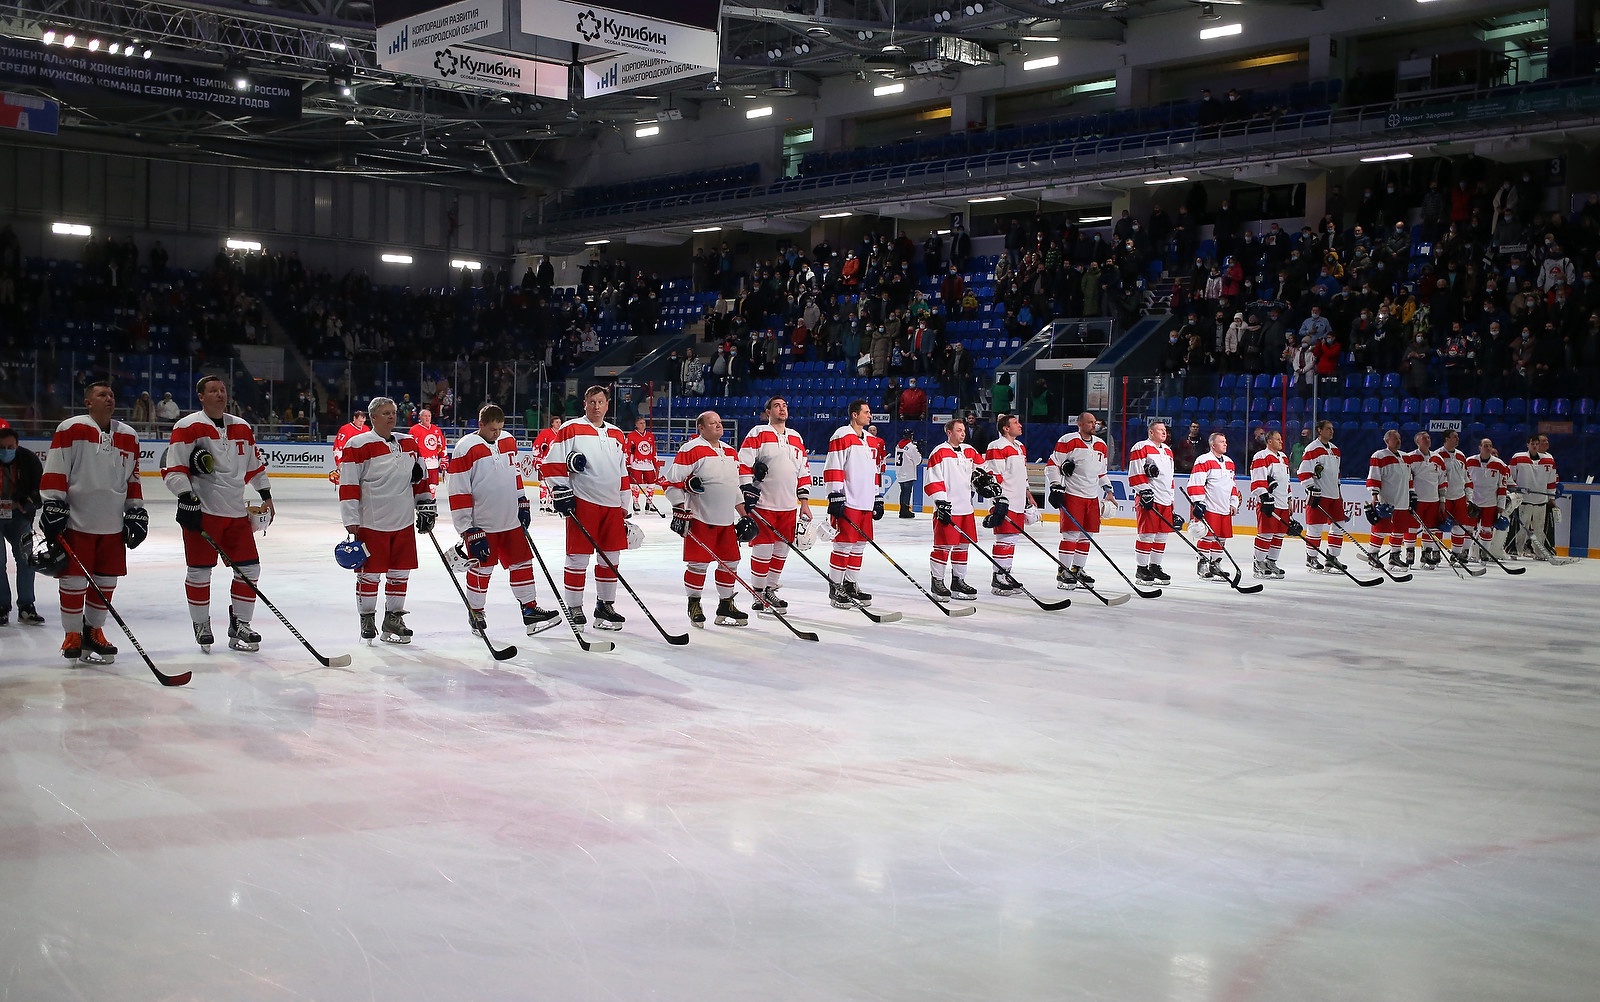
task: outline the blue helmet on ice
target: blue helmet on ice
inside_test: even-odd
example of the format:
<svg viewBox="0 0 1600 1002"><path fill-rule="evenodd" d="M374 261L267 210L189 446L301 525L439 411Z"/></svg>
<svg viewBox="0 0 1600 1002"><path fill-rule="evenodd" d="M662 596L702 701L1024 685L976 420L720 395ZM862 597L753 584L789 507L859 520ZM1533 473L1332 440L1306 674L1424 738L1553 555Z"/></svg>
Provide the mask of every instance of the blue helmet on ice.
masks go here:
<svg viewBox="0 0 1600 1002"><path fill-rule="evenodd" d="M338 543L334 548L334 555L337 563L342 567L349 570L359 570L369 558L370 554L364 543L352 537Z"/></svg>

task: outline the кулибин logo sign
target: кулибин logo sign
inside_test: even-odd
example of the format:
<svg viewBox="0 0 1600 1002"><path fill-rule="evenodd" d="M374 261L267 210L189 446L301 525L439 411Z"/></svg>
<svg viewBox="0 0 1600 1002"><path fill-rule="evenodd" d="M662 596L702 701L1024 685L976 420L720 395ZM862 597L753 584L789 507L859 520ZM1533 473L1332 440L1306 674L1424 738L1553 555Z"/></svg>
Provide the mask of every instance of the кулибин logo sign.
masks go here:
<svg viewBox="0 0 1600 1002"><path fill-rule="evenodd" d="M629 43L635 46L662 48L668 46L668 38L665 33L642 24L625 25L612 16L600 17L593 8L580 12L577 19L576 30L585 42L594 42L604 39L614 43Z"/></svg>
<svg viewBox="0 0 1600 1002"><path fill-rule="evenodd" d="M579 14L577 21L576 29L586 42L592 42L600 38L602 33L602 22L592 8Z"/></svg>

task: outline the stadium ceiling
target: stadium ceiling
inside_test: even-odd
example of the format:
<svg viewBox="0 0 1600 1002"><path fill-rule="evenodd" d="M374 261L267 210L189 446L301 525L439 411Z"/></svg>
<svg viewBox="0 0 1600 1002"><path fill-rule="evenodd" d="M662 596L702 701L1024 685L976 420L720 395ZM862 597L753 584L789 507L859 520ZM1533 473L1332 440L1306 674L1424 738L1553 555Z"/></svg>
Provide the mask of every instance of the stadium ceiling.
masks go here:
<svg viewBox="0 0 1600 1002"><path fill-rule="evenodd" d="M49 93L62 102L62 135L50 145L234 164L415 176L457 182L471 176L544 188L560 185L565 170L553 141L593 135L672 107L692 116L701 105L745 92L777 96L813 92L827 77L909 76L936 61L945 74L985 63L1030 38L1121 40L1128 20L1202 8L1199 0L817 0L780 6L723 4L720 68L714 85L704 75L638 92L577 101L542 101L483 89L424 82L377 66L371 0L264 0L170 3L163 0L23 0L0 16L0 35L37 40L49 29L70 29L111 39L137 39L163 61L222 69L225 64L302 82L302 115L293 121L237 116L74 92ZM1319 0L1211 0L1216 4L1320 6ZM594 54L579 46L579 58Z"/></svg>

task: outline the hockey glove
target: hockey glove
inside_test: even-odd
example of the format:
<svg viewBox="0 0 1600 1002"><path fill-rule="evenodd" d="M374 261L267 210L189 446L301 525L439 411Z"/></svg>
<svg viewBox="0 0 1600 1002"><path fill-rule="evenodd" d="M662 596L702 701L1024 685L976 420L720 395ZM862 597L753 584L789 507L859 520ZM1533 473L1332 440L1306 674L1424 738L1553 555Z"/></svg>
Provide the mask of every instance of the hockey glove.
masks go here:
<svg viewBox="0 0 1600 1002"><path fill-rule="evenodd" d="M953 520L952 504L947 500L939 500L934 502L934 510L933 515L936 522L947 524L952 524Z"/></svg>
<svg viewBox="0 0 1600 1002"><path fill-rule="evenodd" d="M582 451L573 451L567 458L566 465L569 472L574 473L581 473L585 471L587 466L587 457Z"/></svg>
<svg viewBox="0 0 1600 1002"><path fill-rule="evenodd" d="M469 528L462 536L462 541L470 557L480 564L489 564L492 558L492 551L487 534L484 530L474 526Z"/></svg>
<svg viewBox="0 0 1600 1002"><path fill-rule="evenodd" d="M991 500L999 497L1001 493L1000 483L992 471L982 467L977 467L972 470L971 481L974 491L982 498Z"/></svg>
<svg viewBox="0 0 1600 1002"><path fill-rule="evenodd" d="M67 503L58 499L53 498L43 502L40 520L40 531L45 540L53 543L68 526L70 510Z"/></svg>
<svg viewBox="0 0 1600 1002"><path fill-rule="evenodd" d="M832 518L837 519L841 519L845 518L846 509L844 493L830 493L827 506L827 514Z"/></svg>
<svg viewBox="0 0 1600 1002"><path fill-rule="evenodd" d="M696 494L703 494L705 490L705 486L703 480L697 475L690 475L685 482L685 488L689 493Z"/></svg>
<svg viewBox="0 0 1600 1002"><path fill-rule="evenodd" d="M1154 492L1147 488L1143 488L1137 491L1137 499L1140 507L1147 511L1156 509L1156 502Z"/></svg>
<svg viewBox="0 0 1600 1002"><path fill-rule="evenodd" d="M885 512L885 505L882 498L877 498L874 503L872 515L874 521L881 520Z"/></svg>
<svg viewBox="0 0 1600 1002"><path fill-rule="evenodd" d="M1495 519L1494 528L1498 531L1509 531L1511 524L1510 519L1506 516L1502 514Z"/></svg>
<svg viewBox="0 0 1600 1002"><path fill-rule="evenodd" d="M761 495L761 488L754 483L741 485L740 491L743 497L744 503L747 508L753 508L760 499Z"/></svg>
<svg viewBox="0 0 1600 1002"><path fill-rule="evenodd" d="M574 493L569 485L562 484L554 487L551 492L551 503L555 513L563 517L574 517L576 510L576 499Z"/></svg>
<svg viewBox="0 0 1600 1002"><path fill-rule="evenodd" d="M1024 515L1024 520L1026 524L1031 525L1042 522L1042 515L1036 506L1030 504L1025 508Z"/></svg>
<svg viewBox="0 0 1600 1002"><path fill-rule="evenodd" d="M1258 508L1259 514L1263 517L1270 517L1274 515L1276 506L1275 502L1270 495L1263 495L1258 502Z"/></svg>
<svg viewBox="0 0 1600 1002"><path fill-rule="evenodd" d="M1188 523L1183 517L1174 512L1171 522L1174 531L1178 533L1183 533Z"/></svg>
<svg viewBox="0 0 1600 1002"><path fill-rule="evenodd" d="M425 469L420 462L414 462L411 474L411 483L414 485L424 482L427 478L427 474Z"/></svg>
<svg viewBox="0 0 1600 1002"><path fill-rule="evenodd" d="M190 459L188 470L190 477L197 476L209 475L215 472L216 461L214 455L202 445L196 445Z"/></svg>
<svg viewBox="0 0 1600 1002"><path fill-rule="evenodd" d="M200 500L194 492L190 491L184 493L179 496L176 516L176 520L182 529L197 533L203 531L203 512Z"/></svg>
<svg viewBox="0 0 1600 1002"><path fill-rule="evenodd" d="M994 502L988 515L983 519L982 524L985 528L994 529L1006 523L1009 510L1009 503L1003 498L997 498Z"/></svg>
<svg viewBox="0 0 1600 1002"><path fill-rule="evenodd" d="M520 494L518 498L518 520L524 530L530 528L532 515L531 503L528 497L524 494Z"/></svg>
<svg viewBox="0 0 1600 1002"><path fill-rule="evenodd" d="M669 526L670 530L681 537L687 534L692 513L688 507L674 507Z"/></svg>
<svg viewBox="0 0 1600 1002"><path fill-rule="evenodd" d="M1408 509L1414 511L1417 507L1419 502L1417 494L1413 491L1408 494Z"/></svg>
<svg viewBox="0 0 1600 1002"><path fill-rule="evenodd" d="M1467 504L1467 511L1469 518L1476 519L1481 515L1481 507L1470 501Z"/></svg>
<svg viewBox="0 0 1600 1002"><path fill-rule="evenodd" d="M129 549L135 549L147 538L149 530L149 518L147 510L143 508L136 508L124 512L122 522L122 534L125 545Z"/></svg>
<svg viewBox="0 0 1600 1002"><path fill-rule="evenodd" d="M435 500L431 498L423 498L417 502L415 512L415 521L416 531L425 534L431 533L436 525L437 515L437 509Z"/></svg>
<svg viewBox="0 0 1600 1002"><path fill-rule="evenodd" d="M1074 472L1076 468L1076 462L1069 457L1062 460L1060 467L1063 478L1070 477Z"/></svg>
<svg viewBox="0 0 1600 1002"><path fill-rule="evenodd" d="M755 482L759 482L764 480L769 470L769 465L763 460L757 458L751 466L752 476Z"/></svg>
<svg viewBox="0 0 1600 1002"><path fill-rule="evenodd" d="M1208 509L1207 503L1202 499L1196 499L1191 502L1192 519L1201 520L1205 519Z"/></svg>
<svg viewBox="0 0 1600 1002"><path fill-rule="evenodd" d="M1316 503L1322 496L1322 490L1319 482L1315 480L1307 482L1307 492L1308 498L1312 503Z"/></svg>
<svg viewBox="0 0 1600 1002"><path fill-rule="evenodd" d="M749 543L758 537L760 530L760 526L754 519L747 515L739 517L734 527L736 537L740 543Z"/></svg>
<svg viewBox="0 0 1600 1002"><path fill-rule="evenodd" d="M1053 484L1048 488L1047 497L1047 501L1050 506L1058 510L1064 509L1066 496L1064 485L1058 484Z"/></svg>
<svg viewBox="0 0 1600 1002"><path fill-rule="evenodd" d="M1313 477L1319 480L1322 476L1324 471L1324 464L1318 463L1314 465Z"/></svg>
<svg viewBox="0 0 1600 1002"><path fill-rule="evenodd" d="M1558 507L1551 505L1550 510L1551 517L1555 523L1560 523L1563 519L1562 512Z"/></svg>
<svg viewBox="0 0 1600 1002"><path fill-rule="evenodd" d="M1291 518L1288 522L1286 528L1286 535L1291 538L1298 538L1302 536L1304 532L1304 526L1298 521Z"/></svg>
<svg viewBox="0 0 1600 1002"><path fill-rule="evenodd" d="M1144 472L1146 477L1152 479L1159 479L1160 471L1158 465L1152 461L1147 461L1144 465Z"/></svg>

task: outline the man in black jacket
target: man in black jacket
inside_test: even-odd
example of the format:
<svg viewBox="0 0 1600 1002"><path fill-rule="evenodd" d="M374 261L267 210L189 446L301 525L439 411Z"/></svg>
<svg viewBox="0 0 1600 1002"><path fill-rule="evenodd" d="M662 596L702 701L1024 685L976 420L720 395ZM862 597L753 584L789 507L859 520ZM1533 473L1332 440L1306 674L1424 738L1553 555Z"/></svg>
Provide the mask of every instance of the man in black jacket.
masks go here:
<svg viewBox="0 0 1600 1002"><path fill-rule="evenodd" d="M16 563L16 598L19 622L30 625L42 625L45 621L35 610L34 571L29 561L28 544L30 540L34 514L40 506L39 486L42 475L42 467L36 453L20 447L15 429L0 426L0 533L5 545L0 548L0 626L8 625L12 604L12 590L6 574L4 551L9 549Z"/></svg>

